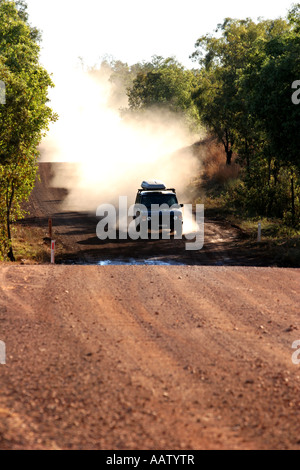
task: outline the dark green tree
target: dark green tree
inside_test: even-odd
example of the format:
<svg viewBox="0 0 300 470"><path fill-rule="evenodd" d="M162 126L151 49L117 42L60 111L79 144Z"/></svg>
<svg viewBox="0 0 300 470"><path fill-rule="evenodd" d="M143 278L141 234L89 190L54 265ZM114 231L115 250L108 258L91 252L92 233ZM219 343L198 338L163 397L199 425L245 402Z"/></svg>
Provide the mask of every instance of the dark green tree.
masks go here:
<svg viewBox="0 0 300 470"><path fill-rule="evenodd" d="M140 111L156 108L167 110L173 113L181 113L184 117L187 124L191 129L195 130L199 125L199 114L192 98L192 93L196 83L196 77L194 72L186 69L178 62L173 58L169 58L165 59L159 56L155 56L151 63L145 63L138 72L134 80L132 85L128 90L129 108L134 111Z"/></svg>
<svg viewBox="0 0 300 470"><path fill-rule="evenodd" d="M249 67L255 67L258 52L260 47L260 43L280 34L289 28L285 20L261 21L257 23L250 19L238 20L227 18L217 29L217 37L210 35L206 35L199 38L195 45L196 50L190 57L201 65L199 85L192 95L198 107L201 118L209 130L213 132L223 144L226 155L226 163L231 164L233 151L238 149L243 141L248 156L256 136L250 131L252 127L251 116L246 108L247 104L247 96L242 96L239 92L239 83L241 74Z"/></svg>
<svg viewBox="0 0 300 470"><path fill-rule="evenodd" d="M6 100L5 104L0 105L0 239L2 256L15 260L12 247L11 223L22 216L21 203L28 198L36 179L38 153L37 148L49 125L56 117L48 105L48 88L54 86L48 73L39 63L39 35L36 29L29 26L25 2L0 1L0 80L5 84Z"/></svg>

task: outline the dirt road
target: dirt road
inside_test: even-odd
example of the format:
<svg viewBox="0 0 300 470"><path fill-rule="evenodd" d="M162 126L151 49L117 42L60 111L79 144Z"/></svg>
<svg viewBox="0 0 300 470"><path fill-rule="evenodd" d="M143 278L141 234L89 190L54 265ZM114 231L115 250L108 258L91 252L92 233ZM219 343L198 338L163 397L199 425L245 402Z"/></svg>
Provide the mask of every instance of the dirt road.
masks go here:
<svg viewBox="0 0 300 470"><path fill-rule="evenodd" d="M0 411L0 448L7 449L234 449L300 448L300 366L292 363L292 342L300 338L299 303L300 270L266 268L123 266L0 266L0 337L7 347L7 364L0 366L1 382Z"/></svg>
<svg viewBox="0 0 300 470"><path fill-rule="evenodd" d="M277 262L276 257L266 251L264 246L249 247L249 244L244 244L244 234L236 227L223 220L205 219L205 245L200 251L186 251L186 239L178 240L112 240L100 241L96 235L96 226L100 219L95 217L95 213L77 212L66 210L62 204L67 194L65 189L52 187L51 183L53 174L61 172L67 180L68 173L73 174L74 168L71 164L47 163L41 163L39 173L40 177L32 194L28 207L30 214L23 222L24 226L43 227L47 236L48 219L52 217L53 225L53 236L56 240L57 254L56 259L58 263L84 263L95 264L101 261L114 260L128 260L132 258L139 260L156 260L193 265L232 266L276 266ZM100 205L108 201L99 201Z"/></svg>
<svg viewBox="0 0 300 470"><path fill-rule="evenodd" d="M300 270L260 267L260 257L249 258L235 248L240 236L236 229L209 221L204 251L186 255L182 249L182 241L143 242L132 245L128 242L101 244L95 240L95 219L83 214L62 212L60 204L65 194L63 189L48 188L47 181L51 167L44 166L41 184L37 186L31 202L31 215L25 223L47 227L49 213L54 217L56 234L66 253L65 261L82 263L131 256L145 260L149 256L180 261L184 264L179 266L22 265L0 264L0 340L6 343L6 365L0 365L0 449L163 449L167 450L226 449L300 449L300 364L292 362L293 342L300 339Z"/></svg>

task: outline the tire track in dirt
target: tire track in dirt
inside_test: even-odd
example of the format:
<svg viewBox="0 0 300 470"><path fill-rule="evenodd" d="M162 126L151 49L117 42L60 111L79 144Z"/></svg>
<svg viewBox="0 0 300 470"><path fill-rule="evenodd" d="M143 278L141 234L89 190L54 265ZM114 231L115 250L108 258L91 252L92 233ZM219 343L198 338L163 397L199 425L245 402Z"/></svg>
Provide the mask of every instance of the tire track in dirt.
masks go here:
<svg viewBox="0 0 300 470"><path fill-rule="evenodd" d="M300 449L300 370L291 360L293 340L300 339L299 306L299 269L246 268L237 265L251 263L258 266L265 258L247 260L247 250L238 253L239 232L224 223L208 221L204 251L186 253L183 241L133 243L132 241L101 243L95 237L96 219L85 214L65 212L61 205L66 194L63 189L49 187L53 168L50 164L41 164L41 182L36 185L30 204L33 213L24 224L47 227L48 217L53 216L55 235L65 248L66 260L97 262L101 259L162 257L182 261L190 266L24 266L0 265L0 339L7 343L8 364L0 369L1 386L0 403L0 448L25 449L167 449ZM237 267L206 266L227 264Z"/></svg>
<svg viewBox="0 0 300 470"><path fill-rule="evenodd" d="M96 227L99 220L95 215L95 209L91 208L91 214L68 209L63 205L68 193L66 189L53 187L54 182L53 177L56 173L63 171L66 179L77 170L72 164L39 163L39 178L26 208L29 212L29 216L21 223L26 226L43 227L47 236L48 219L52 217L53 225L53 235L61 252L56 260L60 262L96 264L104 260L128 259L135 258L140 260L155 258L174 261L184 264L195 265L264 265L275 262L268 259L267 253L258 250L258 252L249 253L249 248L243 246L241 242L242 232L225 221L205 219L205 241L204 248L199 251L186 251L187 240L136 240L112 240L100 241L96 235ZM108 201L99 201L100 204Z"/></svg>
<svg viewBox="0 0 300 470"><path fill-rule="evenodd" d="M291 342L298 338L300 325L297 314L299 294L295 289L299 281L299 270L275 270L244 268L115 266L110 267L62 266L5 266L1 271L0 309L6 308L0 316L0 337L7 342L8 364L1 369L0 436L2 448L65 448L126 449L299 448L300 371L291 361ZM289 302L295 330L285 332L287 323L275 295L283 284L287 286L281 302ZM16 427L8 424L9 416L15 416L20 423L20 432L14 435ZM251 306L251 317L241 313L240 305ZM267 326L264 331L257 328L263 319ZM262 304L265 296L268 308Z"/></svg>

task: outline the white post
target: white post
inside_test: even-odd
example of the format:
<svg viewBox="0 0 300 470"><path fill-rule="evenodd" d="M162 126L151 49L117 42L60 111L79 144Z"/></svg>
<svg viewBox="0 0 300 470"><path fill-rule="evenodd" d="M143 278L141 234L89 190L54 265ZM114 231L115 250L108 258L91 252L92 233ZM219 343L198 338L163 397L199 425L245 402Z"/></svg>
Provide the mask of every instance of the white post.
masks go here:
<svg viewBox="0 0 300 470"><path fill-rule="evenodd" d="M260 242L261 242L261 223L258 223L258 232L257 241Z"/></svg>
<svg viewBox="0 0 300 470"><path fill-rule="evenodd" d="M52 240L51 243L51 264L54 264L55 262L55 241Z"/></svg>

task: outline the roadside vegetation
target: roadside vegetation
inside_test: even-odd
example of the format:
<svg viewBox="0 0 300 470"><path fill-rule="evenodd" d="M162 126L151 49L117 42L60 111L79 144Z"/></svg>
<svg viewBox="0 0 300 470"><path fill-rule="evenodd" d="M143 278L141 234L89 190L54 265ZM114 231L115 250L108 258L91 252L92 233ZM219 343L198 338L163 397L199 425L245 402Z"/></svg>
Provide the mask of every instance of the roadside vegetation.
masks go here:
<svg viewBox="0 0 300 470"><path fill-rule="evenodd" d="M17 224L13 233L13 241L15 257L16 261L22 264L41 264L50 261L50 241L47 240L45 230L41 227L27 227L20 224Z"/></svg>
<svg viewBox="0 0 300 470"><path fill-rule="evenodd" d="M195 69L186 70L173 58L154 57L152 63L135 64L132 68L119 62L111 62L112 73L111 80L121 81L126 76L129 107L122 113L143 113L146 109L159 107L166 108L171 112L182 112L190 129L206 132L206 137L194 145L204 168L196 181L198 194L194 202L205 202L206 213L225 217L241 227L252 240L256 239L258 222L262 224L262 240L280 247L300 262L299 246L300 224L300 59L300 4L295 4L285 18L274 20L242 20L226 18L213 35L208 34L198 39L191 57L195 63Z"/></svg>
<svg viewBox="0 0 300 470"><path fill-rule="evenodd" d="M249 255L254 254L259 251L267 253L279 266L300 266L300 230L298 225L294 226L290 223L283 223L282 218L259 213L250 205L241 206L240 199L235 197L235 189L242 181L243 168L239 163L238 157L234 154L231 165L224 164L224 155L223 146L212 136L195 145L195 150L202 162L202 172L192 183L196 203L204 203L206 216L210 219L229 221L233 227L238 227L241 235L240 244L249 251ZM258 224L261 224L261 242L258 244Z"/></svg>
<svg viewBox="0 0 300 470"><path fill-rule="evenodd" d="M212 161L207 163L202 188L210 189L210 196L221 208L228 200L237 213L249 217L272 218L280 220L281 224L294 230L300 229L300 135L299 131L300 117L300 4L296 4L286 17L275 20L242 20L227 18L217 28L214 35L208 34L198 39L191 57L195 63L195 69L187 70L173 58L153 57L152 63L141 63L130 66L119 61L104 61L101 66L111 68L111 81L123 86L127 93L129 106L122 110L123 115L142 113L150 108L164 108L175 113L182 113L190 129L206 132L205 144L212 139L218 144L218 170L210 176ZM213 188L207 188L208 178Z"/></svg>
<svg viewBox="0 0 300 470"><path fill-rule="evenodd" d="M47 104L48 98L48 88L53 86L50 76L47 72L39 63L39 49L40 35L38 30L29 25L26 10L26 4L22 1L0 1L0 75L2 96L0 108L0 258L5 259L15 260L12 243L12 224L23 216L22 203L27 200L34 186L37 172L38 146L46 132L49 123L57 118Z"/></svg>
<svg viewBox="0 0 300 470"><path fill-rule="evenodd" d="M300 108L293 100L293 85L300 75L300 38L299 33L300 19L299 6L293 8L287 18L274 21L262 21L255 23L251 20L242 21L227 19L218 28L219 37L205 36L198 40L193 58L199 61L201 78L198 90L193 95L203 121L217 138L224 148L226 156L226 164L230 167L234 154L236 163L240 168L239 176L231 180L223 197L242 215L280 219L284 225L298 229L300 219L300 194L299 177L300 157L299 150L300 139L298 129L300 118Z"/></svg>

